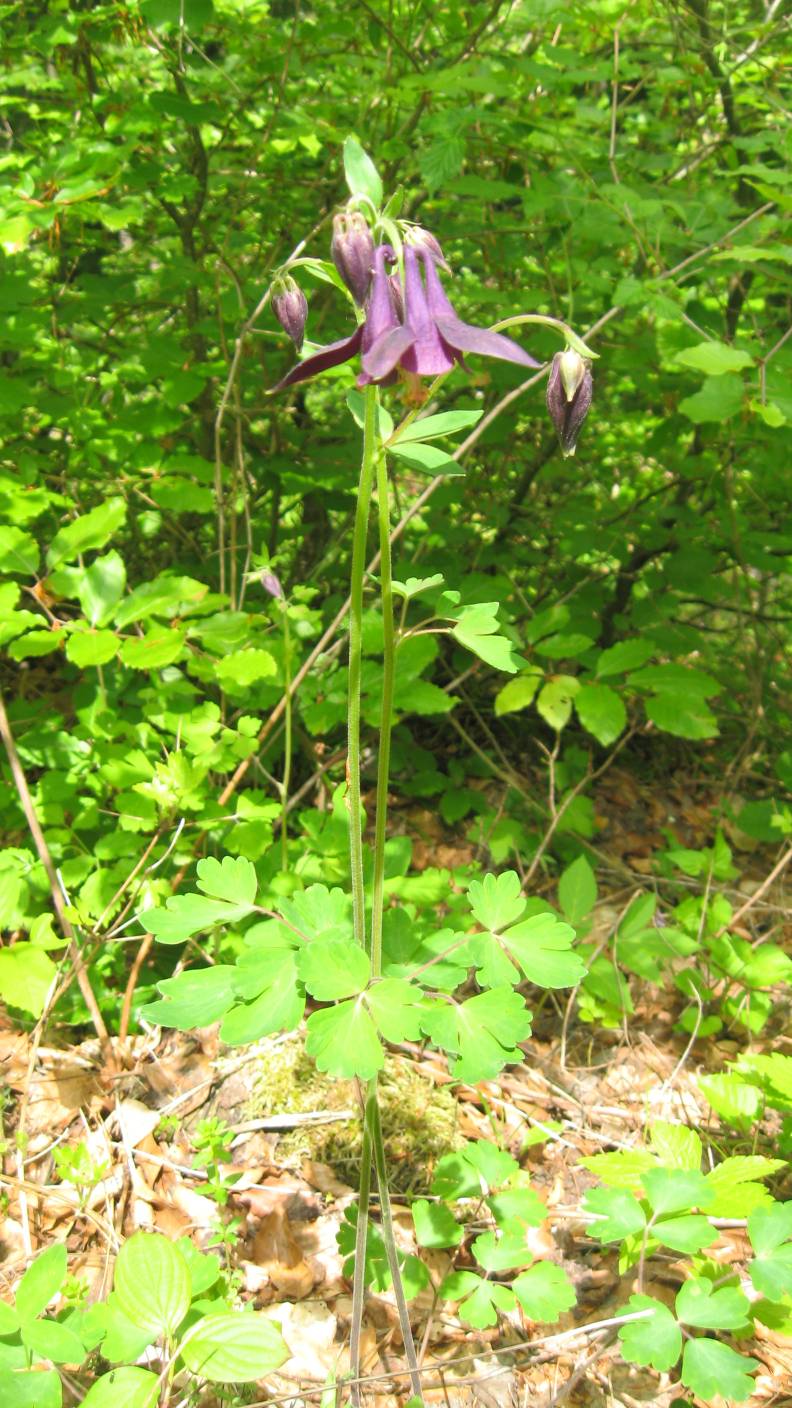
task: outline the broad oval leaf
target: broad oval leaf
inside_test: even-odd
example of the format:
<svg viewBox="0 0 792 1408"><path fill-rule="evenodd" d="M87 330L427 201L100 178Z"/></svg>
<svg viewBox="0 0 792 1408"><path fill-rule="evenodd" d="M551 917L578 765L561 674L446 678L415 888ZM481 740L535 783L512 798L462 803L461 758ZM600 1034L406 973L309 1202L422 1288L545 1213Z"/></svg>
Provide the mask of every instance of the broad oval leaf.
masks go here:
<svg viewBox="0 0 792 1408"><path fill-rule="evenodd" d="M156 1233L137 1232L123 1244L115 1264L114 1287L119 1309L136 1326L162 1334L173 1335L189 1309L191 1294L190 1276L186 1261L177 1247L164 1236Z"/></svg>
<svg viewBox="0 0 792 1408"><path fill-rule="evenodd" d="M229 1311L207 1314L187 1335L180 1350L181 1359L193 1373L212 1382L250 1382L261 1378L279 1367L289 1358L289 1351L277 1325L261 1314Z"/></svg>
<svg viewBox="0 0 792 1408"><path fill-rule="evenodd" d="M91 1387L82 1402L84 1408L156 1408L159 1397L159 1379L156 1374L138 1367L124 1366L113 1370L99 1378Z"/></svg>

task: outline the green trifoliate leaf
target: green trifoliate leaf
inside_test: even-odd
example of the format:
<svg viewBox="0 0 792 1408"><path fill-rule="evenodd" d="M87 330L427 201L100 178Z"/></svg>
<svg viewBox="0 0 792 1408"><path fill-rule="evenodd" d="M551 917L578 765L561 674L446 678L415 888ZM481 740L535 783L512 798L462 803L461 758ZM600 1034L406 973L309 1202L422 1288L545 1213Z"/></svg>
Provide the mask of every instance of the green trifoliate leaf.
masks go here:
<svg viewBox="0 0 792 1408"><path fill-rule="evenodd" d="M367 990L365 1000L383 1039L394 1043L406 1040L416 1040L420 1037L423 994L416 985L398 978L386 978L375 983Z"/></svg>
<svg viewBox="0 0 792 1408"><path fill-rule="evenodd" d="M473 997L460 1004L440 1004L422 1016L421 1025L424 1032L453 1058L451 1072L455 1079L470 1083L493 1078L507 1063L521 1061L522 1054L515 1044L531 1035L531 1017L521 996L508 986Z"/></svg>
<svg viewBox="0 0 792 1408"><path fill-rule="evenodd" d="M168 1238L157 1233L138 1232L124 1242L115 1263L114 1290L118 1307L126 1318L142 1329L171 1336L176 1332L190 1307L191 1287L188 1267L182 1254Z"/></svg>
<svg viewBox="0 0 792 1408"><path fill-rule="evenodd" d="M526 662L517 653L511 641L498 633L500 628L497 616L500 604L496 601L467 607L462 610L452 631L454 638L462 645L494 668L515 674Z"/></svg>
<svg viewBox="0 0 792 1408"><path fill-rule="evenodd" d="M369 958L362 948L352 940L338 939L334 940L316 940L302 948L298 961L298 972L309 993L319 1001L330 1001L355 995L365 988L369 980L371 968Z"/></svg>
<svg viewBox="0 0 792 1408"><path fill-rule="evenodd" d="M748 1273L755 1288L770 1301L779 1301L787 1294L792 1293L792 1202L754 1210L748 1218L748 1235L757 1258L749 1264Z"/></svg>
<svg viewBox="0 0 792 1408"><path fill-rule="evenodd" d="M582 685L574 700L575 708L582 725L602 745L606 747L615 741L623 731L627 721L627 712L621 696L607 685L590 683Z"/></svg>
<svg viewBox="0 0 792 1408"><path fill-rule="evenodd" d="M696 1170L658 1168L647 1171L642 1180L644 1190L653 1212L657 1215L671 1214L697 1207L705 1207L712 1201L713 1193L703 1174Z"/></svg>
<svg viewBox="0 0 792 1408"><path fill-rule="evenodd" d="M275 949L270 952L263 951L241 955L236 968L237 1001L226 1013L220 1029L221 1040L231 1045L249 1044L263 1036L282 1031L291 1031L297 1026L303 1015L305 1004L304 990L298 978L296 954L292 951Z"/></svg>
<svg viewBox="0 0 792 1408"><path fill-rule="evenodd" d="M755 1383L750 1376L760 1366L757 1360L739 1354L728 1346L710 1338L695 1338L687 1341L684 1350L681 1377L681 1382L694 1393L705 1400L719 1396L723 1399L741 1402L751 1395Z"/></svg>
<svg viewBox="0 0 792 1408"><path fill-rule="evenodd" d="M663 1218L653 1225L652 1234L661 1244L678 1251L693 1255L716 1241L718 1234L705 1216L698 1214L687 1216Z"/></svg>
<svg viewBox="0 0 792 1408"><path fill-rule="evenodd" d="M681 1169L698 1173L701 1167L702 1151L702 1142L696 1131L684 1126L657 1120L650 1127L650 1140L652 1149L661 1165L668 1169Z"/></svg>
<svg viewBox="0 0 792 1408"><path fill-rule="evenodd" d="M584 1211L597 1215L589 1228L590 1235L602 1242L620 1241L629 1236L643 1231L646 1225L646 1216L638 1200L627 1189L615 1188L595 1188L587 1193L583 1205Z"/></svg>
<svg viewBox="0 0 792 1408"><path fill-rule="evenodd" d="M535 1253L529 1245L526 1234L526 1224L522 1226L511 1224L501 1231L484 1233L474 1240L471 1249L476 1260L487 1272L496 1273L525 1266L533 1260Z"/></svg>
<svg viewBox="0 0 792 1408"><path fill-rule="evenodd" d="M315 1059L318 1070L328 1072L331 1076L368 1080L384 1066L383 1052L374 1022L361 997L315 1012L309 1017L306 1028L306 1053Z"/></svg>
<svg viewBox="0 0 792 1408"><path fill-rule="evenodd" d="M485 1139L467 1143L463 1150L443 1156L438 1162L431 1187L433 1193L447 1199L453 1199L478 1196L502 1185L518 1171L519 1165L512 1156Z"/></svg>
<svg viewBox="0 0 792 1408"><path fill-rule="evenodd" d="M578 924L590 914L597 900L597 885L593 870L585 856L581 854L564 871L559 879L558 896L561 909L571 925Z"/></svg>
<svg viewBox="0 0 792 1408"><path fill-rule="evenodd" d="M564 1311L571 1309L576 1303L575 1290L565 1271L551 1262L542 1261L535 1264L512 1281L512 1288L526 1316L533 1321L544 1323L554 1323Z"/></svg>
<svg viewBox="0 0 792 1408"><path fill-rule="evenodd" d="M492 932L496 932L516 922L525 910L526 901L521 892L521 882L518 873L512 870L496 875L486 874L481 881L473 880L468 890L468 899L473 915L484 928Z"/></svg>
<svg viewBox="0 0 792 1408"><path fill-rule="evenodd" d="M252 1382L275 1370L291 1356L277 1325L261 1314L229 1311L219 1311L205 1315L188 1333L180 1350L180 1356L187 1368L200 1377L215 1383Z"/></svg>
<svg viewBox="0 0 792 1408"><path fill-rule="evenodd" d="M394 579L392 584L394 593L409 600L444 583L444 576L439 573L425 578L408 577L403 583Z"/></svg>
<svg viewBox="0 0 792 1408"><path fill-rule="evenodd" d="M570 949L576 935L572 928L552 914L539 914L520 922L500 935L500 941L511 957L515 959L527 979L538 986L548 988L561 988L575 985L585 977L586 969L580 957Z"/></svg>
<svg viewBox="0 0 792 1408"><path fill-rule="evenodd" d="M330 889L320 884L314 884L304 891L280 902L279 910L287 924L298 934L308 939L352 936L351 899L339 888Z"/></svg>
<svg viewBox="0 0 792 1408"><path fill-rule="evenodd" d="M640 1187L642 1176L649 1169L657 1166L657 1160L653 1154L643 1150L626 1150L610 1152L586 1157L579 1160L581 1165L597 1175L608 1187L632 1190Z"/></svg>
<svg viewBox="0 0 792 1408"><path fill-rule="evenodd" d="M517 1187L504 1190L487 1198L487 1202L499 1226L505 1230L511 1224L519 1227L540 1226L549 1215L545 1204L531 1187Z"/></svg>
<svg viewBox="0 0 792 1408"><path fill-rule="evenodd" d="M412 1215L416 1233L416 1238L420 1246L431 1249L440 1249L458 1246L462 1241L463 1229L443 1203L431 1203L423 1198L412 1204Z"/></svg>
<svg viewBox="0 0 792 1408"><path fill-rule="evenodd" d="M458 1314L461 1321L479 1329L497 1325L498 1310L506 1312L512 1310L517 1302L511 1289L494 1282L485 1281L470 1271L452 1272L441 1284L439 1293L442 1298L460 1302Z"/></svg>
<svg viewBox="0 0 792 1408"><path fill-rule="evenodd" d="M746 1296L737 1288L727 1286L715 1290L711 1281L702 1277L695 1277L684 1282L676 1298L675 1308L678 1319L685 1324L702 1328L728 1330L736 1330L746 1325L749 1317L750 1304Z"/></svg>
<svg viewBox="0 0 792 1408"><path fill-rule="evenodd" d="M60 1289L66 1276L67 1268L67 1254L65 1245L57 1242L40 1253L25 1272L17 1287L15 1301L17 1314L22 1321L30 1320L40 1315Z"/></svg>
<svg viewBox="0 0 792 1408"><path fill-rule="evenodd" d="M210 968L185 971L170 979L160 980L157 985L162 998L145 1005L140 1014L149 1022L183 1031L209 1025L221 1018L235 1002L237 971L233 965L217 965Z"/></svg>
<svg viewBox="0 0 792 1408"><path fill-rule="evenodd" d="M644 1319L632 1321L619 1327L618 1335L622 1348L622 1355L627 1362L641 1366L650 1366L660 1372L666 1372L675 1365L682 1351L682 1334L670 1310L661 1302L645 1295L636 1294L631 1297L628 1304L621 1313L637 1313L643 1311L652 1311Z"/></svg>

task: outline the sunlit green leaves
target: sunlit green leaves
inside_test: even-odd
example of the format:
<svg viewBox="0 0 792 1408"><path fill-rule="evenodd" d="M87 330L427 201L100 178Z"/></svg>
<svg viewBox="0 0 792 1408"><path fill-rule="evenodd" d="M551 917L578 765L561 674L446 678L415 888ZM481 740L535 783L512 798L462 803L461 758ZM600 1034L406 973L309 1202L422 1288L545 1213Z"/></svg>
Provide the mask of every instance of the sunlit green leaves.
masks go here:
<svg viewBox="0 0 792 1408"><path fill-rule="evenodd" d="M371 158L355 136L350 135L344 140L343 151L344 170L348 187L352 196L365 196L377 210L381 206L383 198L383 188L381 179Z"/></svg>
<svg viewBox="0 0 792 1408"><path fill-rule="evenodd" d="M222 862L208 857L197 864L198 886L203 894L176 895L169 898L164 908L145 912L139 916L140 922L162 943L181 943L193 934L220 924L231 924L249 915L254 910L257 884L254 866L244 858L225 857Z"/></svg>
<svg viewBox="0 0 792 1408"><path fill-rule="evenodd" d="M461 1321L481 1330L497 1324L499 1311L504 1312L513 1309L516 1302L514 1293L511 1289L496 1282L484 1280L471 1271L457 1271L449 1274L441 1284L439 1294L445 1299L459 1302L458 1314Z"/></svg>
<svg viewBox="0 0 792 1408"><path fill-rule="evenodd" d="M714 1287L712 1282L702 1277L694 1277L685 1281L676 1298L676 1313L681 1323L706 1329L739 1330L747 1324L750 1306L747 1297L738 1289L732 1286Z"/></svg>
<svg viewBox="0 0 792 1408"><path fill-rule="evenodd" d="M682 1383L702 1398L708 1399L718 1395L725 1399L740 1402L748 1398L753 1390L754 1384L750 1374L760 1366L757 1360L739 1354L728 1346L714 1339L704 1337L688 1340L684 1347L681 1377Z"/></svg>
<svg viewBox="0 0 792 1408"><path fill-rule="evenodd" d="M425 1033L452 1058L451 1072L456 1079L470 1083L493 1078L507 1063L522 1060L522 1055L516 1044L531 1034L531 1017L521 996L509 987L498 987L462 1002L436 1003L420 1020Z"/></svg>
<svg viewBox="0 0 792 1408"><path fill-rule="evenodd" d="M572 1309L576 1302L576 1295L572 1283L563 1268L548 1261L542 1261L535 1264L514 1279L512 1288L526 1316L535 1322L555 1323L563 1312Z"/></svg>
<svg viewBox="0 0 792 1408"><path fill-rule="evenodd" d="M283 1364L290 1354L277 1325L261 1314L226 1311L218 1311L204 1315L198 1323L184 1338L180 1350L181 1359L193 1373L213 1383L248 1382L262 1378Z"/></svg>
<svg viewBox="0 0 792 1408"><path fill-rule="evenodd" d="M163 1235L138 1231L124 1242L115 1263L114 1288L119 1308L135 1326L161 1334L173 1335L184 1318L190 1305L191 1287L187 1265L179 1249Z"/></svg>
<svg viewBox="0 0 792 1408"><path fill-rule="evenodd" d="M682 1351L682 1334L671 1311L660 1301L642 1294L636 1294L631 1297L625 1310L628 1315L649 1312L644 1318L634 1320L621 1326L618 1332L623 1356L628 1362L642 1366L650 1366L661 1372L671 1369L676 1363Z"/></svg>
<svg viewBox="0 0 792 1408"><path fill-rule="evenodd" d="M755 1256L748 1269L754 1288L771 1301L780 1301L783 1296L792 1293L792 1203L757 1208L748 1217L748 1233Z"/></svg>

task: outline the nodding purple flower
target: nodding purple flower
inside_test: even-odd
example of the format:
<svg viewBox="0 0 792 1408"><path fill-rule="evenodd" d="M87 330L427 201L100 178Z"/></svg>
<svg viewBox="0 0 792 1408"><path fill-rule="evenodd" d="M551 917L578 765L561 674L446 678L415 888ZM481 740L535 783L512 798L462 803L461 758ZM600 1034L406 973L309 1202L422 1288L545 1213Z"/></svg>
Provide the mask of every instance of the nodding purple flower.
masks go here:
<svg viewBox="0 0 792 1408"><path fill-rule="evenodd" d="M379 246L374 253L374 270L364 323L349 337L324 347L293 368L274 388L275 392L349 360L360 350L362 369L357 386L391 383L398 368L422 376L434 376L448 372L457 364L463 364L464 352L494 357L534 369L540 364L508 337L464 322L457 315L445 293L436 270L436 255L426 246L404 247L404 310L401 318L393 300L392 277L385 266L395 260L390 246Z"/></svg>
<svg viewBox="0 0 792 1408"><path fill-rule="evenodd" d="M331 256L340 276L359 306L364 306L370 288L373 268L374 244L368 224L360 211L338 213L333 218L333 233L331 245Z"/></svg>
<svg viewBox="0 0 792 1408"><path fill-rule="evenodd" d="M574 455L580 430L591 406L593 385L590 364L573 349L568 347L564 351L556 353L552 362L547 387L547 406L560 443L562 454L565 458Z"/></svg>
<svg viewBox="0 0 792 1408"><path fill-rule="evenodd" d="M451 271L442 251L440 244L434 234L418 225L410 226L407 235L408 243L415 247L427 249L439 266L449 274Z"/></svg>
<svg viewBox="0 0 792 1408"><path fill-rule="evenodd" d="M291 276L287 276L280 283L272 297L272 306L276 317L298 351L302 348L308 311L307 300L301 288Z"/></svg>
<svg viewBox="0 0 792 1408"><path fill-rule="evenodd" d="M263 569L259 578L262 588L272 597L278 599L284 599L284 592L280 581L277 575L271 569Z"/></svg>

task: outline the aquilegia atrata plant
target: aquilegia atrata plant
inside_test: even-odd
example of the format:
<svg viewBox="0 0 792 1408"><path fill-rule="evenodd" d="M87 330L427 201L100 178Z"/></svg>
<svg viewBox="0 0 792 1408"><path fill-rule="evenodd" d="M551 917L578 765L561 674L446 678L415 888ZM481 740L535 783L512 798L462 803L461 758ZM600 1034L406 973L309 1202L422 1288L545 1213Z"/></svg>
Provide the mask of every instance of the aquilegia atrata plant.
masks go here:
<svg viewBox="0 0 792 1408"><path fill-rule="evenodd" d="M469 885L470 924L459 930L424 929L402 909L385 911L385 852L391 733L398 643L393 610L394 589L406 598L434 591L431 620L446 619L455 641L494 668L515 674L524 662L498 626L496 602L471 605L435 586L440 578L394 584L391 573L388 457L440 474L458 472L456 462L434 442L478 422L480 408L423 415L414 408L396 426L380 400L380 389L405 378L414 393L422 378L432 378L429 395L470 356L497 358L541 375L537 361L511 337L464 321L455 310L442 281L451 273L435 236L380 210L383 190L375 167L352 138L345 145L345 167L353 199L334 221L330 263L299 257L277 273L270 290L274 314L299 351L303 343L309 307L293 275L302 268L348 293L352 328L346 337L308 353L276 386L279 392L354 359L358 384L347 400L364 436L353 536L349 624L347 805L349 816L350 894L317 885L302 893L297 876L259 905L256 869L243 857L198 862L200 895L176 896L140 919L160 942L178 942L208 927L251 920L235 967L220 964L159 982L162 998L144 1010L150 1020L186 1028L221 1018L220 1039L235 1045L298 1026L310 1001L304 1046L321 1071L362 1082L363 1134L358 1212L344 1223L339 1237L353 1278L350 1393L359 1404L360 1341L365 1287L393 1284L413 1394L420 1397L421 1383L406 1300L430 1281L424 1263L396 1249L376 1085L388 1044L421 1040L445 1053L452 1078L470 1083L493 1079L508 1062L519 1062L532 1022L521 987L565 988L580 983L586 968L573 948L574 930L548 910L530 912L516 872L484 876ZM515 1182L514 1160L493 1164L486 1147L477 1152L454 1197L508 1180L513 1195L504 1223L497 1198L490 1201L497 1230L477 1237L472 1250L484 1274L454 1270L437 1288L442 1299L464 1302L463 1318L482 1327L519 1303L530 1317L545 1319L570 1305L575 1295L563 1272L554 1268L551 1301L545 1268L537 1262L509 1287L488 1279L492 1273L533 1261L520 1220L545 1216L533 1193ZM379 533L383 661L371 886L365 884L360 762L362 630L367 534L375 483ZM560 331L568 347L552 370L547 401L564 453L572 453L590 397L590 351L570 329L550 317L523 313L501 324L541 323ZM454 1219L419 1201L413 1211L417 1240L421 1246L458 1247L464 1235ZM285 871L288 859L287 802L290 751L288 714L281 845ZM368 1224L372 1169L377 1176L382 1231ZM282 586L269 572L261 584L286 607ZM284 659L289 669L288 613L284 611ZM508 1217L518 1218L506 1242Z"/></svg>

